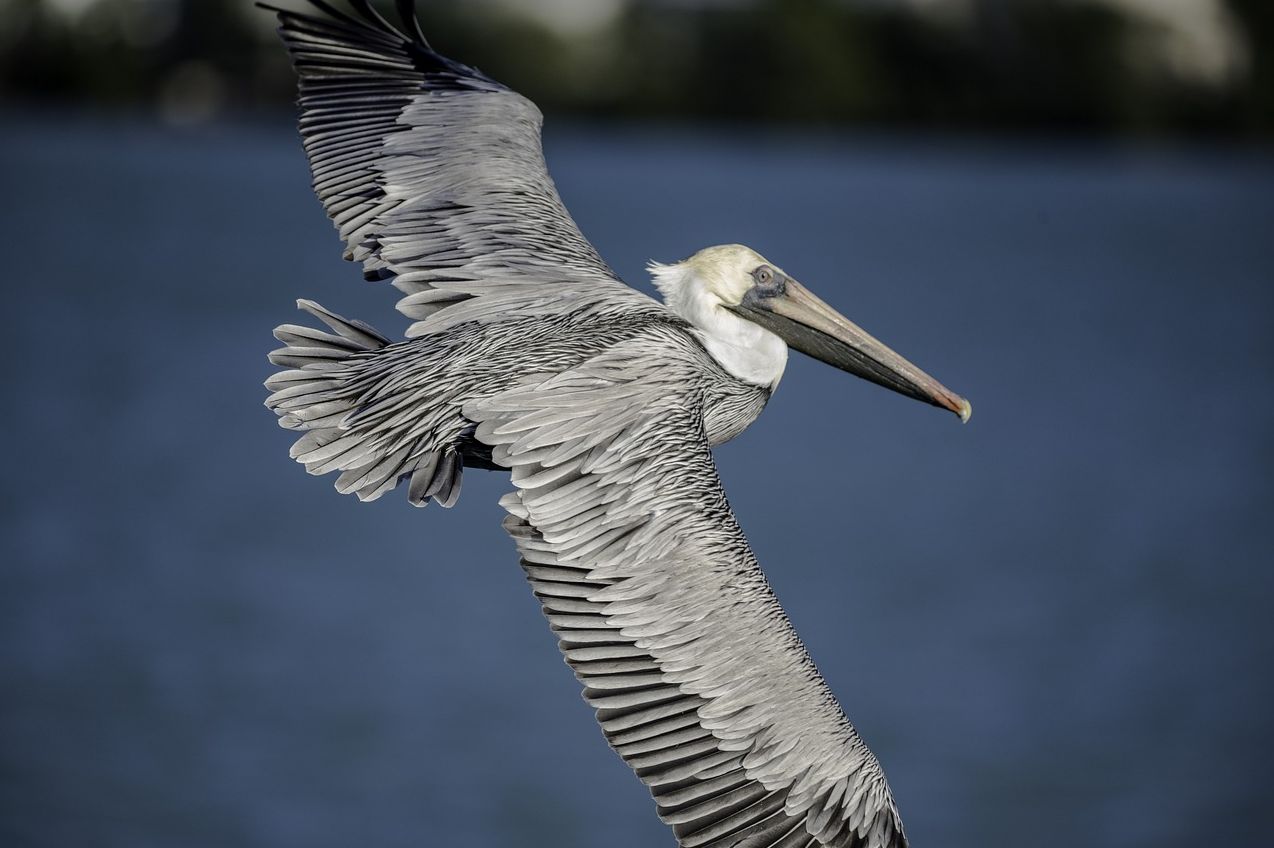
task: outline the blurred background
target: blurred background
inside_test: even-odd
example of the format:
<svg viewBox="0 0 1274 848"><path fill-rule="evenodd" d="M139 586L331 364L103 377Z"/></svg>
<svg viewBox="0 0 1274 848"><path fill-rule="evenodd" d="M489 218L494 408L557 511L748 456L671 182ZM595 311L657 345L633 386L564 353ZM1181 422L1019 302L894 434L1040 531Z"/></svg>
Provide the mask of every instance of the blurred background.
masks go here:
<svg viewBox="0 0 1274 848"><path fill-rule="evenodd" d="M1274 129L1274 8L1265 0L434 0L426 5L431 38L497 78L510 80L547 111L599 119L710 121L920 129L979 129L1153 137L1189 135L1252 139L1268 138ZM152 111L170 123L194 123L231 115L271 113L292 99L293 79L274 37L271 17L244 0L0 0L0 92L18 100Z"/></svg>
<svg viewBox="0 0 1274 848"><path fill-rule="evenodd" d="M747 242L975 404L969 426L795 355L773 404L718 460L733 506L800 634L889 777L914 846L1267 846L1274 827L1274 723L1271 719L1274 468L1274 6L1265 0L470 0L419 4L433 45L533 96L548 114L545 148L563 198L622 277L649 292L643 265L721 242ZM499 529L501 476L470 472L456 509L413 511L398 493L362 506L287 459L288 436L262 406L271 328L294 318L299 295L399 334L392 289L359 281L315 199L292 119L293 80L270 15L245 3L171 0L0 0L0 223L5 231L2 437L12 452L0 491L0 846L672 846L644 790L602 741Z"/></svg>

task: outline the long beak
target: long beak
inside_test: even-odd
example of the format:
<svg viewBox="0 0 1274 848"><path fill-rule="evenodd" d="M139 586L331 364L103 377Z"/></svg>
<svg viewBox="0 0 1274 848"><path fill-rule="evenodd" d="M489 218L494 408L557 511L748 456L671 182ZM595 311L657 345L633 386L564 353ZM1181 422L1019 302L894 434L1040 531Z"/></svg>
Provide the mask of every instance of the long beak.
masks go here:
<svg viewBox="0 0 1274 848"><path fill-rule="evenodd" d="M729 307L735 312L777 334L792 348L860 377L910 397L951 411L967 423L972 411L968 401L948 390L937 381L837 312L798 283L788 277L784 293L771 297L758 297L750 293L739 306Z"/></svg>

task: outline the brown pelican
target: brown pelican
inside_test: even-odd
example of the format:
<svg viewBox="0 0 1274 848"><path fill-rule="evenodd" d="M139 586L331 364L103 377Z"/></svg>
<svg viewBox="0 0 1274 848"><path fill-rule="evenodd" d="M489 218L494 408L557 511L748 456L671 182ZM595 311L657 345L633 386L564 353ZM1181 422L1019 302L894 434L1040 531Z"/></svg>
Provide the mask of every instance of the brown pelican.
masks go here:
<svg viewBox="0 0 1274 848"><path fill-rule="evenodd" d="M663 303L624 285L585 240L558 197L542 157L539 112L533 104L480 72L434 52L406 2L398 3L404 26L394 27L365 0L351 0L352 13L312 0L320 16L273 8L300 80L300 127L317 194L368 280L389 280L405 294L397 307L414 321L401 342L303 300L298 304L329 329L281 325L268 403L284 427L303 433L290 453L314 475L339 470L336 489L372 501L405 480L412 504L455 503L465 467L509 470L515 490L501 500L522 566L611 746L646 784L681 846L792 848L796 846L905 846L907 840L883 772L821 678L768 585L722 492L711 449L740 433L761 412L782 376L789 346L873 382L969 418L970 405L819 300L778 266L742 245L710 247L681 262L649 266Z"/></svg>

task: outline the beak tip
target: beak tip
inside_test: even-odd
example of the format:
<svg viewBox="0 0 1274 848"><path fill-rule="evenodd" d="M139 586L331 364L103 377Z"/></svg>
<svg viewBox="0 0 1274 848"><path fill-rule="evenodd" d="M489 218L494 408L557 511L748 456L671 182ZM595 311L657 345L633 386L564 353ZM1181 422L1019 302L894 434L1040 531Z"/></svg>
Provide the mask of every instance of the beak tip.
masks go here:
<svg viewBox="0 0 1274 848"><path fill-rule="evenodd" d="M967 423L971 417L972 413L972 406L968 400L962 398L960 401L960 408L957 413L960 418L962 423Z"/></svg>

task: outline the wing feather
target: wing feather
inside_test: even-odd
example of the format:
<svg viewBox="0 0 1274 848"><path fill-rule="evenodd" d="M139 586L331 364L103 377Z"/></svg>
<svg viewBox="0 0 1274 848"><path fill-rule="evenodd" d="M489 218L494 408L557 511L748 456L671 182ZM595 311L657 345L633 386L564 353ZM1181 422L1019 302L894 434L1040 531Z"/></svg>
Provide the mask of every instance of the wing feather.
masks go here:
<svg viewBox="0 0 1274 848"><path fill-rule="evenodd" d="M346 244L345 258L360 262L368 280L392 279L405 295L398 308L414 321L407 335L422 335L470 320L492 320L502 314L555 314L589 308L663 311L661 304L621 283L585 238L563 205L544 162L540 134L542 116L534 104L479 71L442 56L429 46L408 2L397 2L404 29L397 29L366 0L351 0L348 13L320 0L308 0L319 14L304 14L261 4L275 13L299 79L300 129L318 196Z"/></svg>
<svg viewBox="0 0 1274 848"><path fill-rule="evenodd" d="M661 814L684 846L839 846L843 848L904 848L906 841L883 774L814 667L760 571L722 492L693 388L702 377L701 354L684 334L651 331L567 371L465 404L464 411L498 462L510 467L518 492L501 500L511 514L504 524L519 546L529 581L610 743L650 788Z"/></svg>

